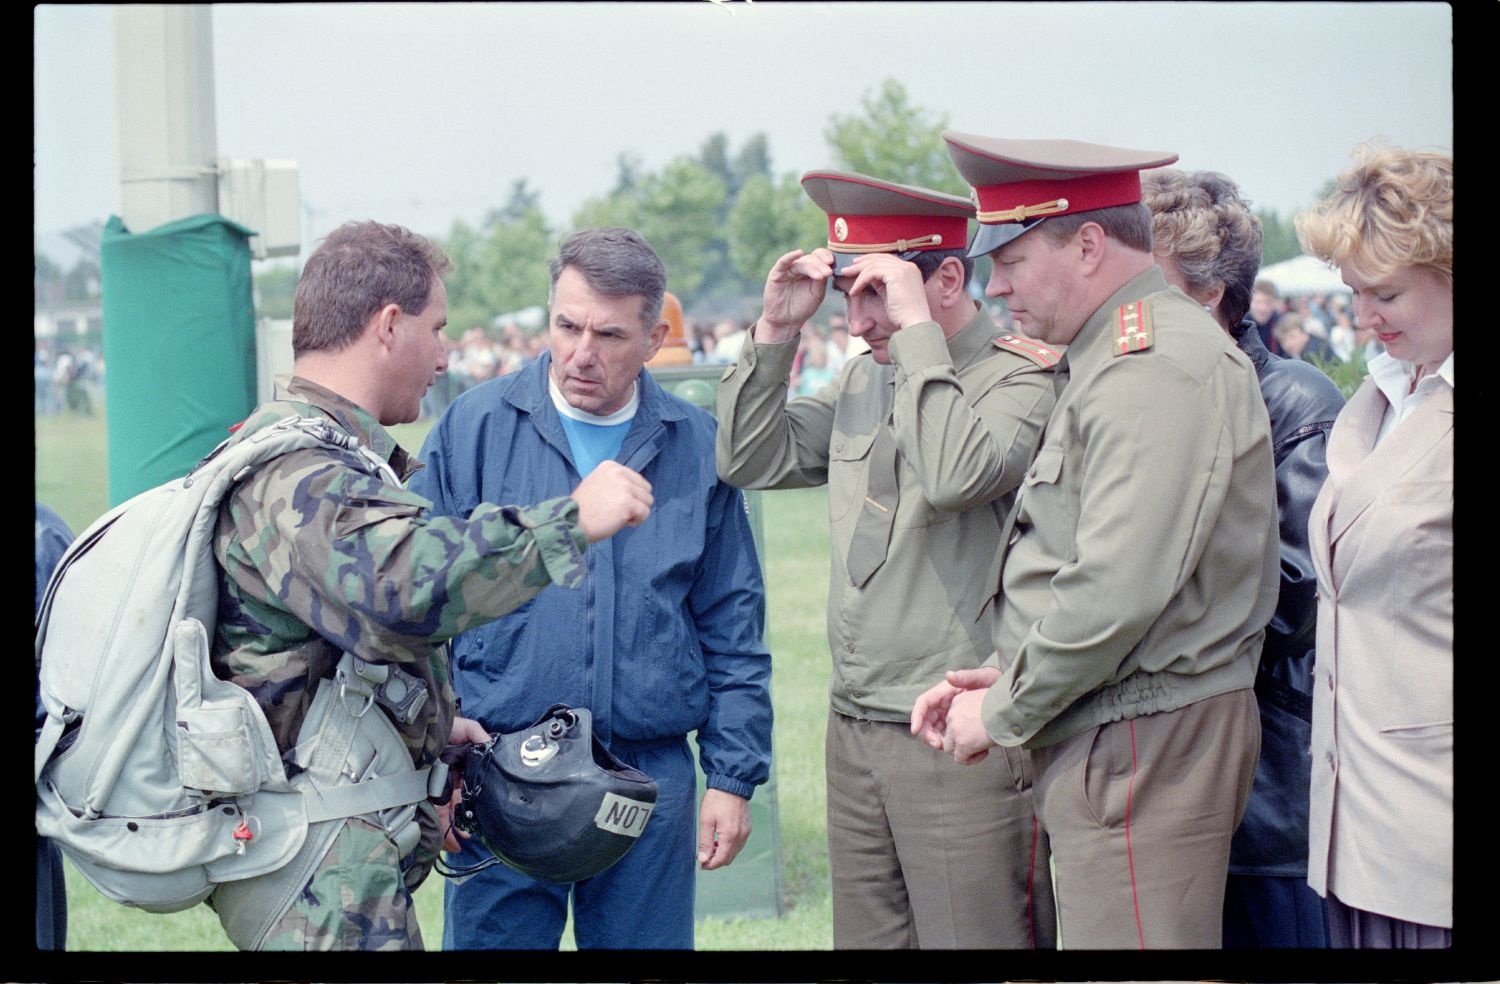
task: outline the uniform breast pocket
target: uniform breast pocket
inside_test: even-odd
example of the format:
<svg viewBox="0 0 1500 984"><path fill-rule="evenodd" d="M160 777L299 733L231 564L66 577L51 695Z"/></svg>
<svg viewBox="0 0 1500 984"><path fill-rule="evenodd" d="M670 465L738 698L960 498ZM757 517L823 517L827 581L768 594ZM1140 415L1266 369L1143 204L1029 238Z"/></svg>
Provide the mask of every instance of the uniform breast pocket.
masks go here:
<svg viewBox="0 0 1500 984"><path fill-rule="evenodd" d="M848 515L856 505L862 502L867 486L866 465L875 437L875 433L848 435L835 432L829 451L830 462L828 479L830 512L831 519L837 521Z"/></svg>
<svg viewBox="0 0 1500 984"><path fill-rule="evenodd" d="M1036 504L1053 501L1061 492L1060 488L1065 456L1063 448L1056 445L1049 445L1040 451L1027 472L1018 495L1023 516L1033 515Z"/></svg>
<svg viewBox="0 0 1500 984"><path fill-rule="evenodd" d="M350 496L336 504L333 526L333 538L338 539L353 535L391 519L410 520L420 515L427 505L427 500L412 492L389 487Z"/></svg>

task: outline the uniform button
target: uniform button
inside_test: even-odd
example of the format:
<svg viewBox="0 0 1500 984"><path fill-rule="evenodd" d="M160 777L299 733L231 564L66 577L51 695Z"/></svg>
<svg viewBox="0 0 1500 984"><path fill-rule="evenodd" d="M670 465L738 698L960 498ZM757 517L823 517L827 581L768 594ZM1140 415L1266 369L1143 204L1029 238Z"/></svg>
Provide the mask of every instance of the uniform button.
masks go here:
<svg viewBox="0 0 1500 984"><path fill-rule="evenodd" d="M835 446L834 449L835 453L841 453L844 449L844 444L840 443Z"/></svg>
<svg viewBox="0 0 1500 984"><path fill-rule="evenodd" d="M1334 752L1330 751L1326 753L1326 759L1330 767L1330 769L1334 769L1335 759Z"/></svg>
<svg viewBox="0 0 1500 984"><path fill-rule="evenodd" d="M846 643L845 647L847 652L854 653L856 646L852 643Z"/></svg>
<svg viewBox="0 0 1500 984"><path fill-rule="evenodd" d="M1329 690L1333 692L1335 685L1333 676L1330 672L1327 676L1327 682Z"/></svg>
<svg viewBox="0 0 1500 984"><path fill-rule="evenodd" d="M1013 725L1011 728L1011 733L1015 736L1019 737L1023 733L1023 729L1018 725Z"/></svg>

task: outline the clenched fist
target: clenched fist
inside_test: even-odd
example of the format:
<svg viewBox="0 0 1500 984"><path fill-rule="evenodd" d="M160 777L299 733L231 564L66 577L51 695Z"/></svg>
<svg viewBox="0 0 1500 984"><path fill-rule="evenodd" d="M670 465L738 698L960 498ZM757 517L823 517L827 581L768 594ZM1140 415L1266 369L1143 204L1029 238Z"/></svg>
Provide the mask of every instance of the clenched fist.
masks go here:
<svg viewBox="0 0 1500 984"><path fill-rule="evenodd" d="M650 483L630 468L611 460L604 460L573 490L572 497L578 505L578 525L590 543L610 537L626 526L638 526L649 516L653 501Z"/></svg>

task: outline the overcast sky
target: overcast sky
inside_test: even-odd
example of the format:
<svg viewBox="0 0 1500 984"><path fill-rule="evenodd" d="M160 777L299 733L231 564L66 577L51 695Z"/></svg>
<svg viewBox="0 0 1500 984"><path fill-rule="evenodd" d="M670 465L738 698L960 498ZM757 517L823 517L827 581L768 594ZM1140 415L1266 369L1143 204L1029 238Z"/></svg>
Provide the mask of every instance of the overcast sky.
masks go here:
<svg viewBox="0 0 1500 984"><path fill-rule="evenodd" d="M946 116L952 129L1002 137L1075 139L1179 153L1181 168L1223 170L1254 200L1286 215L1313 202L1321 185L1347 165L1353 145L1369 138L1452 151L1452 13L1442 3L614 3L548 4L233 4L212 8L218 154L297 161L308 239L349 218L377 218L441 236L457 218L474 223L522 177L532 183L551 222L563 226L582 199L609 191L621 151L637 153L652 170L723 130L734 148L756 132L766 132L776 173L832 164L823 132L831 114L857 112L859 98L890 76L903 81L916 105ZM35 13L35 231L42 235L108 217L118 206L118 169L112 7L43 5Z"/></svg>

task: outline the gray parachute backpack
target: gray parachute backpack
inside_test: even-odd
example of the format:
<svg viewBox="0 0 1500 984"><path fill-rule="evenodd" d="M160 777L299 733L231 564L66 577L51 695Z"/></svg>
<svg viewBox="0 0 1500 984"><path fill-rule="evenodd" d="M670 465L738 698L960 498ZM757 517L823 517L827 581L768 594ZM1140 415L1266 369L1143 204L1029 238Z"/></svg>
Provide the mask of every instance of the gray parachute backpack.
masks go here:
<svg viewBox="0 0 1500 984"><path fill-rule="evenodd" d="M279 455L324 444L349 450L370 471L400 484L386 462L326 420L292 414L253 433L223 442L186 476L142 493L108 512L74 540L51 577L37 619L35 642L41 700L47 715L35 748L36 825L103 895L152 912L174 912L210 898L232 942L246 950L260 946L270 925L285 912L347 816L373 814L408 851L419 835L415 804L428 796L429 769L414 769L408 751L381 705L402 720L413 720L426 696L421 683L398 668L369 663L347 654L315 695L292 757L304 769L289 781L267 720L248 691L213 674L209 657L218 604L218 573L211 546L221 500L252 471Z"/></svg>

